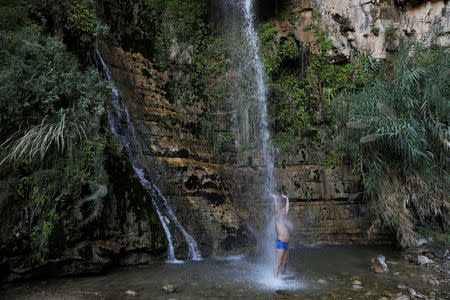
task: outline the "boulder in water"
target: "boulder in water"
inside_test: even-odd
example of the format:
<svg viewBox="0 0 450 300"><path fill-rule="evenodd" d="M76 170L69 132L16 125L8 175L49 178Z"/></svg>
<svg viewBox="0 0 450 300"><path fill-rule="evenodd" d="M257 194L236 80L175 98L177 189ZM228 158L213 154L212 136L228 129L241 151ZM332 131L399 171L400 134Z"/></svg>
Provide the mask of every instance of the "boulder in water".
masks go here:
<svg viewBox="0 0 450 300"><path fill-rule="evenodd" d="M174 292L175 290L174 286L171 284L167 284L163 286L162 289L165 293L169 294Z"/></svg>
<svg viewBox="0 0 450 300"><path fill-rule="evenodd" d="M434 261L429 258L423 255L418 255L417 259L417 263L421 265L425 264L434 263L432 262Z"/></svg>
<svg viewBox="0 0 450 300"><path fill-rule="evenodd" d="M124 294L128 296L130 296L134 297L138 295L137 292L131 290L127 290Z"/></svg>
<svg viewBox="0 0 450 300"><path fill-rule="evenodd" d="M378 256L371 259L372 264L371 268L374 272L379 273L383 273L388 271L389 270L387 265L385 261L387 261L386 260L385 256L381 255L378 255Z"/></svg>

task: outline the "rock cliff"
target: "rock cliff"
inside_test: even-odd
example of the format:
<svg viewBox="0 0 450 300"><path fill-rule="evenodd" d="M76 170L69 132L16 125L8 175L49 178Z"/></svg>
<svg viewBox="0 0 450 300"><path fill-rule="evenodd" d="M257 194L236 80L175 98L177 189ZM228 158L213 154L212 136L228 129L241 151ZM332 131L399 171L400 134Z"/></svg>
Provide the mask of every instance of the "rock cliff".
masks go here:
<svg viewBox="0 0 450 300"><path fill-rule="evenodd" d="M316 1L306 0L300 0L290 3L292 17L289 21L279 22L276 17L271 21L278 26L280 33L290 32L300 41L310 46L313 53L318 51L315 42L317 38L313 30L308 29L313 24L317 24L328 33L334 47L329 53L332 61L337 62L348 61L353 55L352 51L362 51L376 58L385 58L387 52L395 50L398 46L400 38L423 40L429 44L433 42L444 47L450 47L450 4L446 1L394 1L372 0L346 0L342 1L320 0Z"/></svg>

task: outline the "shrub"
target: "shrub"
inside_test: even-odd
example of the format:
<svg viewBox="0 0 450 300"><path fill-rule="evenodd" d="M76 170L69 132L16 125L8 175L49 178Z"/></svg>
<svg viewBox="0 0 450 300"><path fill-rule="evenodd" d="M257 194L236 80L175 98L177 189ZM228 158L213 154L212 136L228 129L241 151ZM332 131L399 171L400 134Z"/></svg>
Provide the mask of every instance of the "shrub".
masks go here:
<svg viewBox="0 0 450 300"><path fill-rule="evenodd" d="M38 153L42 160L52 147L56 146L59 154L69 153L72 148L80 145L84 139L92 133L98 131L100 124L100 118L104 112L104 101L109 93L108 86L98 74L96 70L89 69L85 72L78 71L77 61L67 53L62 43L53 38L42 35L39 28L35 26L30 26L14 32L0 32L0 43L2 47L0 54L0 121L1 129L0 136L4 142L4 157L11 160L20 159L33 159Z"/></svg>
<svg viewBox="0 0 450 300"><path fill-rule="evenodd" d="M64 219L69 217L73 204L85 197L87 186L90 182L107 182L103 168L103 151L106 141L101 124L104 113L104 102L110 94L109 84L101 78L96 70L89 68L84 71L79 70L77 60L67 52L63 44L53 37L45 36L37 25L27 24L27 26L0 32L0 138L2 142L0 150L0 211L2 215L15 211L24 220L19 227L22 239L19 251L31 250L34 261L40 262L51 257L55 251L64 251L65 238L56 243L58 234L64 233ZM30 213L26 218L20 215L25 212Z"/></svg>
<svg viewBox="0 0 450 300"><path fill-rule="evenodd" d="M449 212L450 178L449 174L450 160L449 154L450 146L449 124L450 112L450 91L448 87L450 83L450 54L439 47L424 48L419 42L413 45L403 45L393 64L393 70L385 73L385 69L380 69L380 76L358 92L345 93L340 97L342 102L340 118L341 122L347 122L347 144L357 171L361 176L366 198L369 202L374 218L374 222L371 231L384 226L394 230L402 247L414 246L417 238L415 225L433 218L440 218L445 228L449 223Z"/></svg>

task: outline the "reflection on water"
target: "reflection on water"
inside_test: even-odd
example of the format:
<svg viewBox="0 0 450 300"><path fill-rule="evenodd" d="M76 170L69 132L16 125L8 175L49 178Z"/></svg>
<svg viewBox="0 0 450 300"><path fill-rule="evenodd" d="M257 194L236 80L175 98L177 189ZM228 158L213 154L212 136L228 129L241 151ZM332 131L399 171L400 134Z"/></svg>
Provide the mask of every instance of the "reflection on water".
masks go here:
<svg viewBox="0 0 450 300"><path fill-rule="evenodd" d="M271 270L264 270L254 257L242 255L208 258L201 261L187 261L183 264L158 263L131 267L116 268L103 275L73 278L50 279L4 285L0 287L0 299L130 299L124 292L130 290L137 292L136 299L272 299L276 290L285 290L293 297L301 297L301 299L315 299L332 294L347 298L358 299L380 299L385 291L394 292L398 284L406 282L417 290L425 293L426 287L418 274L414 278L410 277L411 270L398 270L401 275L393 276L394 268L388 274L376 274L370 271L370 258L380 253L386 255L388 261L397 258L399 253L387 248L349 247L321 247L317 248L291 249L287 274L275 280L271 275ZM175 288L175 292L169 295L164 293L161 286L172 284ZM352 281L356 278L362 282L362 289L352 289ZM398 268L397 264L391 267Z"/></svg>

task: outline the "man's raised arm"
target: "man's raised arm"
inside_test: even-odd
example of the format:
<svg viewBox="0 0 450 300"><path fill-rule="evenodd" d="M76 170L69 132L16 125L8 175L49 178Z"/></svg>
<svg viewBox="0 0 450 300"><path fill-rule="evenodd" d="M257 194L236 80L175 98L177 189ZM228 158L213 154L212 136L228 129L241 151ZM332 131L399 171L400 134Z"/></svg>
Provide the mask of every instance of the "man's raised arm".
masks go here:
<svg viewBox="0 0 450 300"><path fill-rule="evenodd" d="M278 205L276 196L272 193L269 195L273 198L274 202L274 208L275 212L278 212Z"/></svg>
<svg viewBox="0 0 450 300"><path fill-rule="evenodd" d="M281 196L286 199L286 216L289 210L289 199L286 195L282 194Z"/></svg>

